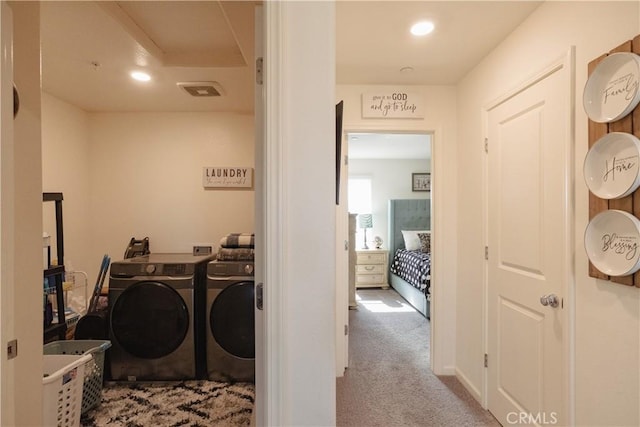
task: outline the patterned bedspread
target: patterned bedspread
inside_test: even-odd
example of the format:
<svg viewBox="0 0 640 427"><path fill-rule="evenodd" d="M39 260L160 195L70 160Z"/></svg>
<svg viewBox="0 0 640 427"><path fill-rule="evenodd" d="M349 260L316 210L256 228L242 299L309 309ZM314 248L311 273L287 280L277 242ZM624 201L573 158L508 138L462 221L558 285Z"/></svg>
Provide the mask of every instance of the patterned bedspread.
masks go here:
<svg viewBox="0 0 640 427"><path fill-rule="evenodd" d="M430 281L430 254L422 252L421 250L412 250L398 249L395 254L390 266L391 273L395 274L413 286L429 295Z"/></svg>

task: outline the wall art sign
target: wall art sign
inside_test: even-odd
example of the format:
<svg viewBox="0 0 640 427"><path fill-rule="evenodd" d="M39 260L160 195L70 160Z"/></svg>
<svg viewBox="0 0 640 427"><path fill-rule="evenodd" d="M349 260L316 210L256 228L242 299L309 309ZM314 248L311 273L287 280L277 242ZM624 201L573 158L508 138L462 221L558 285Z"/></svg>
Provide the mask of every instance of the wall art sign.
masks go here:
<svg viewBox="0 0 640 427"><path fill-rule="evenodd" d="M253 168L243 167L203 167L202 183L205 188L252 188L253 184Z"/></svg>
<svg viewBox="0 0 640 427"><path fill-rule="evenodd" d="M431 191L431 177L430 173L412 173L412 192L427 192Z"/></svg>
<svg viewBox="0 0 640 427"><path fill-rule="evenodd" d="M606 123L618 120L627 115L640 103L640 92L638 87L640 78L640 56L630 52L617 52L609 55L597 65L594 71L589 77L585 86L583 96L583 106L589 118L595 122Z"/></svg>
<svg viewBox="0 0 640 427"><path fill-rule="evenodd" d="M591 192L598 197L604 199L618 199L632 194L640 185L640 140L632 134L621 132L611 132L600 138L589 150L585 159L583 171L586 184Z"/></svg>
<svg viewBox="0 0 640 427"><path fill-rule="evenodd" d="M612 209L601 212L590 221L585 232L585 248L589 259L598 270L610 276L620 276L631 275L640 269L640 220L627 212Z"/></svg>
<svg viewBox="0 0 640 427"><path fill-rule="evenodd" d="M420 94L402 91L392 91L388 92L370 92L362 94L362 118L387 118L391 119L404 118L424 118L424 103L423 96Z"/></svg>

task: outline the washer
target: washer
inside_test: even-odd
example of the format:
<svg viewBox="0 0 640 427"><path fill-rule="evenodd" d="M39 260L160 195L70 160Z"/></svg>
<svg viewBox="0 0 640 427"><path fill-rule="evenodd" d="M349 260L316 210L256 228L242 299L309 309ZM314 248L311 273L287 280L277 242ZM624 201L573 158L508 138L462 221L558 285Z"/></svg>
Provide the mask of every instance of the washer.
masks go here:
<svg viewBox="0 0 640 427"><path fill-rule="evenodd" d="M254 262L241 262L213 261L208 264L206 297L207 317L206 351L207 359L207 379L224 382L246 381L251 382L255 381L255 320L254 303L255 299L254 280Z"/></svg>
<svg viewBox="0 0 640 427"><path fill-rule="evenodd" d="M198 313L204 311L204 290L207 264L214 256L195 256L191 254L159 254L145 255L116 262L111 265L109 285L109 334L112 345L110 357L111 376L113 380L135 381L142 380L179 380L194 379L205 374L204 341L203 322L198 321Z"/></svg>

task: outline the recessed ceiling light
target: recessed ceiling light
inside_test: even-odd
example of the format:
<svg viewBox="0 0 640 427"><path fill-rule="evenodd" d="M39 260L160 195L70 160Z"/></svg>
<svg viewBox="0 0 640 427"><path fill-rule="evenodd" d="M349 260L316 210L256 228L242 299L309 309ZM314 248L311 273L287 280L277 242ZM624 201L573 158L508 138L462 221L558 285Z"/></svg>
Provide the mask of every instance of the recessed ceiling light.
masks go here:
<svg viewBox="0 0 640 427"><path fill-rule="evenodd" d="M148 74L143 72L137 71L133 71L135 72L131 72L130 76L134 79L138 81L146 82L151 80L151 76Z"/></svg>
<svg viewBox="0 0 640 427"><path fill-rule="evenodd" d="M413 25L410 30L413 35L418 36L422 36L426 35L430 33L434 30L434 25L432 22L428 21L422 21Z"/></svg>

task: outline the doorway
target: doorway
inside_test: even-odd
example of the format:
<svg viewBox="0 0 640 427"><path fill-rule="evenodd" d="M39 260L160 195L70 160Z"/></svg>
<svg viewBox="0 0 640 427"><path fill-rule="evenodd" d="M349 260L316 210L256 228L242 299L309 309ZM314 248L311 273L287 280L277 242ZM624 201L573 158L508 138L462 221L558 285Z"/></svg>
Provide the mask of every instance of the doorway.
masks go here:
<svg viewBox="0 0 640 427"><path fill-rule="evenodd" d="M359 131L346 131L345 137L348 160L346 166L348 183L345 212L362 216L369 214L371 221L366 225L371 228L361 228L362 224L356 223L356 230L348 235L356 240L349 243L362 253L362 248L374 248L378 245L384 252L385 273L382 277L383 287L389 286L389 266L395 256L389 230L389 200L400 199L426 199L429 211L433 211L431 204L431 189L424 191L412 187L412 180L415 173L432 178L433 165L432 150L434 135L428 132L384 131ZM432 342L428 342L429 353L433 352ZM412 293L403 297L411 302ZM349 270L361 267L349 264ZM427 229L433 231L433 220ZM340 309L348 306L342 302ZM397 288L402 295L404 290ZM435 285L432 280L431 289Z"/></svg>
<svg viewBox="0 0 640 427"><path fill-rule="evenodd" d="M49 190L63 191L68 202L65 208L65 221L69 226L65 244L77 270L88 270L88 277L95 277L95 251L111 254L118 261L130 236L150 236L153 252L191 252L195 243L211 246L216 251L219 238L230 232L253 232L253 190L207 190L202 183L202 167L221 165L253 167L253 118L248 112L252 110L237 104L243 112L224 107L231 100L253 105L253 58L248 57L246 66L209 71L204 67L170 67L154 74L154 79L146 84L129 81L126 72L119 73L130 87L129 96L138 102L161 96L161 90L167 90L177 101L164 111L147 111L130 101L130 110L104 106L100 109L92 109L64 97L72 91L53 92L52 80L59 64L48 62L43 67L44 80L50 83L44 96L45 156L44 181ZM50 2L42 6L43 44L43 57L59 59L60 64L70 57L96 59L96 65L84 60L82 71L89 67L90 76L106 79L120 63L112 60L110 54L118 58L125 56L132 37L102 10L102 6L117 6L115 2L94 3L90 2ZM67 7L88 15L72 23L107 27L110 31L76 31L89 36L64 44L65 50L54 50L54 42L62 37L63 29L74 29L76 25L60 26L58 20L67 19ZM197 97L176 83L207 81L214 78L220 82L224 94L218 97L203 86ZM225 20L249 26L254 20L238 18L241 6L253 9L253 4L230 4ZM189 14L201 16L198 7L218 7L217 2L197 2L189 4L177 2L161 6L183 6ZM118 215L113 215L113 210L100 208L94 215L85 215L90 210L92 194L100 194L100 203L107 207L118 206ZM242 94L238 93L233 80L222 80L232 74L240 78L249 75L249 84L242 84ZM145 57L149 69L161 70L160 59L150 55ZM228 216L215 207L224 206L242 207ZM88 55L83 51L94 36L101 36ZM171 168L170 174L150 170L154 164ZM91 85L115 92L116 83ZM246 47L245 55L249 56L253 42L240 38ZM120 118L130 122L125 127L110 120ZM117 174L93 174L97 171L118 170ZM158 182L171 175L174 185ZM112 155L126 151L126 155L115 161ZM131 229L123 239L121 225ZM128 179L133 176L146 177L143 185L141 179ZM162 211L162 215L146 215L152 211ZM174 226L179 226L180 232L171 232ZM144 148L144 140L154 143ZM111 222L116 216L125 221ZM93 99L112 99L94 95ZM159 7L150 11L161 13ZM173 208L181 204L180 212ZM190 174L190 179L179 182Z"/></svg>

